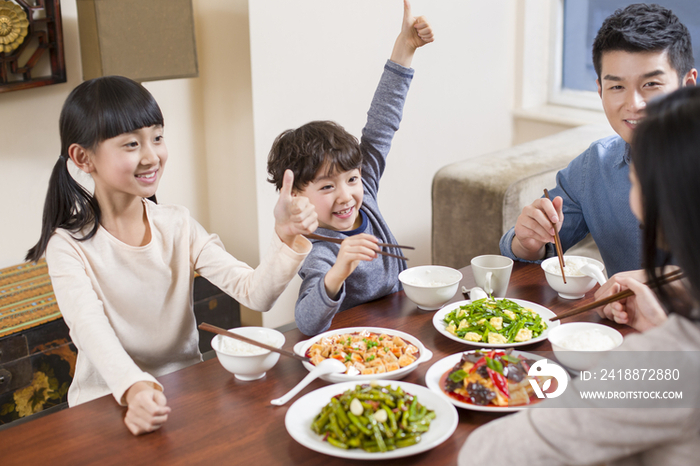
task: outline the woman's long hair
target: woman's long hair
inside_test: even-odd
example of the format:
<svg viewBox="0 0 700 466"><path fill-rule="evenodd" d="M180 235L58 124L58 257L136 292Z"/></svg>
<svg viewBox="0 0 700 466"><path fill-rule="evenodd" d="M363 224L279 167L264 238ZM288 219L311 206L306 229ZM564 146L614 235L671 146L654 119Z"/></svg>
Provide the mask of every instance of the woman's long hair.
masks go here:
<svg viewBox="0 0 700 466"><path fill-rule="evenodd" d="M63 106L59 121L59 126L61 141L61 153L53 169L50 179L43 212L41 235L38 243L27 252L26 261L38 261L44 253L50 238L57 228L63 228L75 234L89 225L90 230L77 240L86 240L94 236L99 226L101 215L99 204L95 198L72 177L68 170L69 147L75 143L87 150L95 150L102 141L145 127L156 125L163 125L164 121L160 108L151 94L140 84L122 76L108 76L87 81L79 85L71 92Z"/></svg>
<svg viewBox="0 0 700 466"><path fill-rule="evenodd" d="M643 219L643 263L651 284L658 285L659 277L655 262L658 246L663 247L683 270L695 299L700 299L700 243L698 239L700 232L700 87L690 86L681 89L647 106L647 115L635 131L631 154L634 168L641 187ZM668 307L671 298L662 287L658 289L660 298Z"/></svg>

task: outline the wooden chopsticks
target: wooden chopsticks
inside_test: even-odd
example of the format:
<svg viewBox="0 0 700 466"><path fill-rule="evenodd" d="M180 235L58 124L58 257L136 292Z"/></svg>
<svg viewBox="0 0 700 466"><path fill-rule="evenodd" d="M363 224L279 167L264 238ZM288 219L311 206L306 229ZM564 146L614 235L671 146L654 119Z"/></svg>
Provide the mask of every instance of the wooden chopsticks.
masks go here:
<svg viewBox="0 0 700 466"><path fill-rule="evenodd" d="M311 362L308 357L301 356L295 353L271 346L266 344L226 330L207 323L202 323L197 327L203 330L229 337L278 353L290 357L297 359L303 362Z"/></svg>
<svg viewBox="0 0 700 466"><path fill-rule="evenodd" d="M314 239L338 244L342 244L343 239L328 237L311 233L303 236L309 239ZM411 246L405 246L392 244L382 243L376 243L381 247L393 247L397 248L410 249L414 250L415 248ZM406 257L393 254L382 251L377 251L377 253L386 256L395 258L409 260Z"/></svg>
<svg viewBox="0 0 700 466"><path fill-rule="evenodd" d="M560 264L563 281L565 284L567 283L565 275L564 268L565 267L563 253L561 245L561 241L556 227L556 225L553 221L552 223L555 233L555 247ZM547 190L545 187L544 192L546 198L551 201Z"/></svg>
<svg viewBox="0 0 700 466"><path fill-rule="evenodd" d="M579 307L563 313L549 320L552 321L559 320L561 319L570 317L590 310L634 295L635 294L631 290L627 289L602 299ZM681 278L683 278L683 272L679 269L660 276L658 285L661 286L665 285Z"/></svg>

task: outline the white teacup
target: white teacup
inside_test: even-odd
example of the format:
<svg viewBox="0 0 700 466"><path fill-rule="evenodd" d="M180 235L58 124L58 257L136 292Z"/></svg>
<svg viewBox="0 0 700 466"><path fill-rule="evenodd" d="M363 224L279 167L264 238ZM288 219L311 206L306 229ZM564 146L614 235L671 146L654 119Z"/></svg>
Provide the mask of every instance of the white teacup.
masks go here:
<svg viewBox="0 0 700 466"><path fill-rule="evenodd" d="M513 266L513 261L509 258L499 255L483 255L475 257L471 260L471 266L476 284L489 294L499 298L505 297Z"/></svg>

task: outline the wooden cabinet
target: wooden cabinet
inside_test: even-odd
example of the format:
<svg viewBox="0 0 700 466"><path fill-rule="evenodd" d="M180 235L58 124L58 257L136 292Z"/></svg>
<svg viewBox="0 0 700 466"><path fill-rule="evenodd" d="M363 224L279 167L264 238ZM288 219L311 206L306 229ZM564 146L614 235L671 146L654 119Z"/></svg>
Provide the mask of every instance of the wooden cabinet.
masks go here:
<svg viewBox="0 0 700 466"><path fill-rule="evenodd" d="M67 406L67 391L74 374L77 351L70 339L69 330L62 318L56 304L45 263L41 261L37 264L25 264L0 270L0 428L17 420L38 416L47 410L60 409ZM204 278L197 275L194 285L194 310L197 323L207 322L227 329L240 326L240 308L238 303ZM211 333L199 331L199 348L203 354L211 351Z"/></svg>

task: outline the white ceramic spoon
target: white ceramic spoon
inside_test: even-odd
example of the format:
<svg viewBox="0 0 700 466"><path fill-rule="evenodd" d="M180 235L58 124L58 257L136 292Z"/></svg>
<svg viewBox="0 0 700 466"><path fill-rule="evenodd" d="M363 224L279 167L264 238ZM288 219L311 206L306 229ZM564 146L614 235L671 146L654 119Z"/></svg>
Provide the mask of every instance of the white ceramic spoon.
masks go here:
<svg viewBox="0 0 700 466"><path fill-rule="evenodd" d="M346 366L341 361L330 358L322 361L316 366L292 389L280 398L271 400L271 404L278 406L283 405L296 395L300 391L315 379L323 375L333 373L341 373L347 370Z"/></svg>
<svg viewBox="0 0 700 466"><path fill-rule="evenodd" d="M605 284L607 280L600 270L591 263L587 263L579 268L579 271L585 275L590 277L596 279L601 286Z"/></svg>
<svg viewBox="0 0 700 466"><path fill-rule="evenodd" d="M473 287L470 291L469 295L472 302L488 297L488 295L482 288L478 287Z"/></svg>

